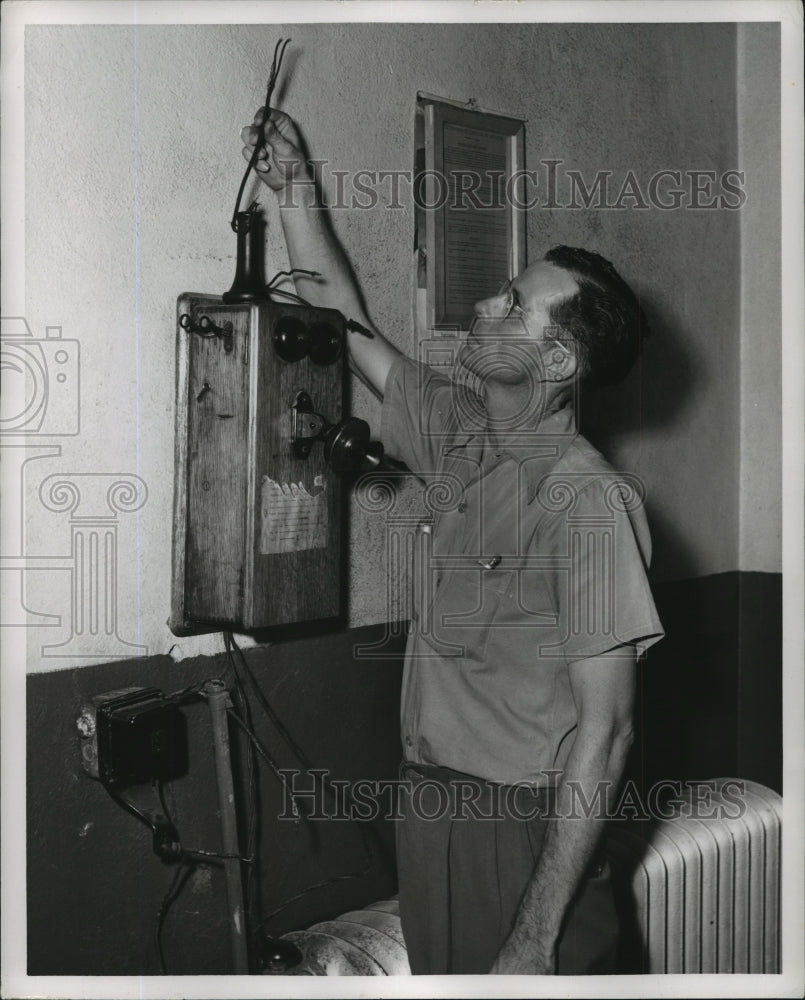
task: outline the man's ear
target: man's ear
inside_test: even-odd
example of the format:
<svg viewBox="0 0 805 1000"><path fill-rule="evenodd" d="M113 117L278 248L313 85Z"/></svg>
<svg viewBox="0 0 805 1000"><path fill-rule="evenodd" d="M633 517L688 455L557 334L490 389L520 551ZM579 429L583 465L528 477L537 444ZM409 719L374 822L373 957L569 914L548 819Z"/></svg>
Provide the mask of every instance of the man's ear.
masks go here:
<svg viewBox="0 0 805 1000"><path fill-rule="evenodd" d="M545 344L544 356L546 377L547 381L563 382L572 379L577 373L578 363L575 349L572 343L552 338Z"/></svg>

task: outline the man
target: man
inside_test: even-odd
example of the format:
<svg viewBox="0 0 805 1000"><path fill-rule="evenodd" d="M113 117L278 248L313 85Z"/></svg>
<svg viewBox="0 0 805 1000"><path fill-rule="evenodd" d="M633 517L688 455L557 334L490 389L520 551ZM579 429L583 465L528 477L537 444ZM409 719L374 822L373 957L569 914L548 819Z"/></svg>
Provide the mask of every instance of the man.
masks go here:
<svg viewBox="0 0 805 1000"><path fill-rule="evenodd" d="M618 785L630 746L637 656L663 635L645 576L651 546L639 496L576 431L573 403L580 384L615 382L628 372L637 354L645 323L636 298L611 265L596 254L560 246L476 306L476 319L459 355L459 363L477 379L478 393L402 356L372 325L345 256L321 211L293 122L275 110L264 124L262 109L242 134L247 159L261 142L257 172L277 195L291 263L323 274L322 283L299 279L300 292L312 302L336 308L371 331L372 337L349 333L351 361L363 379L383 398L382 436L387 452L435 487L432 518L423 530L418 593L406 655L401 712L405 778L411 783L397 842L401 920L413 973L586 973L614 971L615 916L601 839L606 809L599 794Z"/></svg>

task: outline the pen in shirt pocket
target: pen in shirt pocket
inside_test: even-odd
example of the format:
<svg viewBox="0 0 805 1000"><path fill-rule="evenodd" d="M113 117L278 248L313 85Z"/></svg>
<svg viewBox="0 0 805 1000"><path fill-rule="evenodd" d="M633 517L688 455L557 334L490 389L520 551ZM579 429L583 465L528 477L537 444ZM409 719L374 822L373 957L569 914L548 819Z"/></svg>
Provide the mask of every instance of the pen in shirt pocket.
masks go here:
<svg viewBox="0 0 805 1000"><path fill-rule="evenodd" d="M491 570L495 568L500 564L502 557L499 555L494 555L488 559L479 559L475 561L485 570Z"/></svg>

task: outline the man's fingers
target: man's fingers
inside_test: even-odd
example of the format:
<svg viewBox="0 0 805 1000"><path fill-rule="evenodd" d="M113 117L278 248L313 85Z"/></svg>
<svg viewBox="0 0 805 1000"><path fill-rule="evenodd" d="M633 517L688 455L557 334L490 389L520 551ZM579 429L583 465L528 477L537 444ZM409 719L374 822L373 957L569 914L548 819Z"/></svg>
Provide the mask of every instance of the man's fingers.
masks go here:
<svg viewBox="0 0 805 1000"><path fill-rule="evenodd" d="M295 171L304 169L299 138L293 120L286 114L271 108L266 118L264 108L260 108L256 113L252 124L244 126L241 130L242 152L244 159L251 162L254 157L254 167L261 175L265 183L277 191L284 182L287 176L292 176Z"/></svg>
<svg viewBox="0 0 805 1000"><path fill-rule="evenodd" d="M261 135L261 130L253 126L244 126L240 131L241 141L246 145L254 146L260 137Z"/></svg>
<svg viewBox="0 0 805 1000"><path fill-rule="evenodd" d="M263 170L268 169L268 157L265 149L261 148L258 153L255 162L256 169ZM251 161L252 157L254 154L254 146L244 146L242 149L242 155L247 161Z"/></svg>
<svg viewBox="0 0 805 1000"><path fill-rule="evenodd" d="M285 137L281 130L281 126L291 120L281 112L276 113L272 110L268 124L261 127L261 116L259 112L255 117L255 124L242 127L240 135L244 145L253 147L260 141L270 144L276 151L286 157L293 157L297 152L294 143Z"/></svg>
<svg viewBox="0 0 805 1000"><path fill-rule="evenodd" d="M290 121L289 116L283 112L275 108L271 108L269 112L269 121L276 125L284 124ZM261 124L265 121L265 107L259 107L255 115L254 122L257 126Z"/></svg>
<svg viewBox="0 0 805 1000"><path fill-rule="evenodd" d="M288 125L291 121L288 115L272 107L269 112L268 123L269 124L282 128ZM265 111L265 107L260 107L255 114L253 122L254 126L260 126L266 124Z"/></svg>
<svg viewBox="0 0 805 1000"><path fill-rule="evenodd" d="M254 168L261 173L265 173L271 170L265 149L261 149L254 164ZM254 152L253 147L244 146L242 149L242 154L245 160L250 162Z"/></svg>
<svg viewBox="0 0 805 1000"><path fill-rule="evenodd" d="M254 144L248 144L243 146L243 155L250 159L254 153ZM257 160L266 160L268 157L268 153L265 147L261 146L258 150L256 156Z"/></svg>
<svg viewBox="0 0 805 1000"><path fill-rule="evenodd" d="M295 146L280 133L273 125L269 125L267 130L266 141L271 146L275 153L287 159L295 159L299 154Z"/></svg>

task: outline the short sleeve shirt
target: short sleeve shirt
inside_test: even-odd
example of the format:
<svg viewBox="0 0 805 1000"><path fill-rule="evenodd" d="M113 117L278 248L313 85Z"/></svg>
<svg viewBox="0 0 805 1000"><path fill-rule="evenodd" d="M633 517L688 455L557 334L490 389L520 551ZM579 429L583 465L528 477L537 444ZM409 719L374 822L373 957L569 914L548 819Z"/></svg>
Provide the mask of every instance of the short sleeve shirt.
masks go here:
<svg viewBox="0 0 805 1000"><path fill-rule="evenodd" d="M574 742L577 718L567 665L575 660L605 654L629 643L642 652L664 635L645 574L650 558L650 542L639 479L617 473L577 431L571 406L549 414L529 433L508 432L494 452L484 448L483 402L467 388L431 369L401 356L390 370L384 398L381 435L388 454L404 462L425 483L424 498L430 513L418 532L415 558L413 611L405 658L401 707L402 746L407 761L445 766L492 781L546 785L565 762Z"/></svg>

